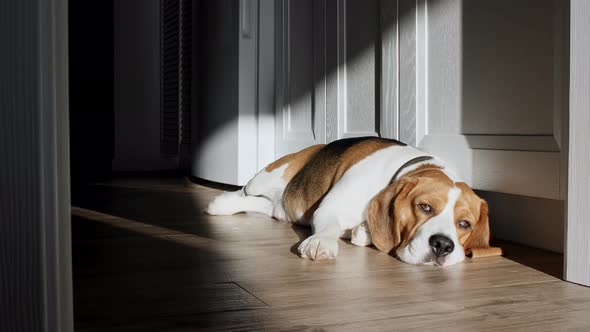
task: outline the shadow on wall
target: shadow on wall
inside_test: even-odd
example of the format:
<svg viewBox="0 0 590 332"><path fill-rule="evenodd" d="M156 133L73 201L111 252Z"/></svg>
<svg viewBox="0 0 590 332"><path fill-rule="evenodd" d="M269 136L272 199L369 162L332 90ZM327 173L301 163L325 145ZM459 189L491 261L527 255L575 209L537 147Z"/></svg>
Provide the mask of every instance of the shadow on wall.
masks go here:
<svg viewBox="0 0 590 332"><path fill-rule="evenodd" d="M90 6L87 1L79 0L69 0L68 4L69 84L69 106L71 173L73 192L79 183L83 183L88 180L101 179L108 177L111 171L111 162L114 151L114 102L113 97L114 89L113 66L113 3L109 1L96 1Z"/></svg>
<svg viewBox="0 0 590 332"><path fill-rule="evenodd" d="M74 191L79 184L110 177L113 171L131 171L168 170L177 168L176 160L165 159L160 152L160 0L141 1L133 0L87 2L80 0L69 0L68 4L69 20L69 46L70 146L72 181Z"/></svg>
<svg viewBox="0 0 590 332"><path fill-rule="evenodd" d="M177 160L165 158L160 153L160 58L160 14L159 1L125 0L89 5L73 0L70 4L71 114L72 172L86 178L98 174L108 175L112 170L127 171L174 169L178 166ZM213 154L225 161L217 166L221 168L237 163L237 145L236 124L240 121L238 99L239 24L240 20L239 2L231 0L193 0L193 7L193 110L193 164L208 163L207 156ZM337 1L318 2L310 0L289 1L291 41L290 47L291 77L288 93L292 111L290 121L314 124L315 87L328 77L334 77L338 71L337 46ZM374 88L367 88L362 93L374 95L375 105L380 105L381 31L395 29L395 16L381 13L382 1L347 0L347 16L346 65L350 75L358 75L365 80L374 81ZM316 31L323 26L327 35L325 45L320 45ZM325 73L320 75L314 72L320 60L326 64ZM326 59L313 58L319 47L325 47ZM319 8L326 11L325 18L317 14ZM374 120L378 128L379 117L373 114ZM363 90L363 86L353 87L355 91ZM318 142L323 142L325 137L317 137ZM356 79L350 76L351 85ZM268 64L259 63L260 68Z"/></svg>
<svg viewBox="0 0 590 332"><path fill-rule="evenodd" d="M161 46L161 23L160 0L115 0L114 5L114 155L112 166L114 171L141 171L170 170L178 168L178 158L165 156L161 152L161 68L160 50Z"/></svg>
<svg viewBox="0 0 590 332"><path fill-rule="evenodd" d="M370 97L377 110L380 105L382 54L381 31L395 30L395 13L382 13L380 8L385 4L378 0L363 1L359 0L350 0L343 2L302 0L285 2L290 7L284 12L290 19L285 18L287 27L284 32L277 26L275 34L283 33L284 45L274 45L283 47L286 51L285 59L289 77L284 100L290 105L291 110L289 118L285 120L285 126L303 125L314 126L316 89L319 84L338 75L338 3L346 3L347 38L345 45L346 60L341 69L347 67L350 94L357 93ZM240 114L239 96L240 18L239 2L228 0L218 1L204 0L198 2L195 19L195 40L201 41L194 44L195 82L193 86L197 96L194 110L194 119L193 174L208 173L204 169L216 167L216 173L231 173L234 179L238 160L239 121L255 121ZM379 116L368 114L375 122L375 126L379 129ZM319 48L325 48L325 59L318 58ZM316 137L316 143L325 143L326 137ZM325 42L317 32L323 30L326 34ZM356 86L364 82L371 82L370 86ZM319 73L319 65L325 66L324 73ZM251 77L251 84L256 84L256 77ZM272 64L258 63L259 68ZM282 105L278 105L276 111L280 113ZM273 87L278 86L280 82L275 81ZM325 17L318 14L325 10ZM274 6L279 7L279 1Z"/></svg>

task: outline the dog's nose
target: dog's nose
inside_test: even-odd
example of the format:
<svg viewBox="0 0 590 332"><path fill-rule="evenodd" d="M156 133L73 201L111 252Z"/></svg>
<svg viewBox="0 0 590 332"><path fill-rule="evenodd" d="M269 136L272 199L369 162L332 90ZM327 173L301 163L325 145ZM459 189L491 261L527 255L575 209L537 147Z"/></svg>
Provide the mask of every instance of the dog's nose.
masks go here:
<svg viewBox="0 0 590 332"><path fill-rule="evenodd" d="M437 234L429 237L429 243L436 257L443 257L452 253L455 247L453 241L444 235Z"/></svg>

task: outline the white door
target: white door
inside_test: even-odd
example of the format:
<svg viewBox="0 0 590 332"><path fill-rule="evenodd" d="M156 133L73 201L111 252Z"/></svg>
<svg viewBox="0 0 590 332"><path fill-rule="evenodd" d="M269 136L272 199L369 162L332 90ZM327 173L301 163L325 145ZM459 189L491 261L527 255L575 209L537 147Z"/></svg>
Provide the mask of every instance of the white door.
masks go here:
<svg viewBox="0 0 590 332"><path fill-rule="evenodd" d="M276 2L276 156L279 157L314 144L325 143L341 138L359 136L397 137L397 105L394 101L397 95L396 63L390 60L395 58L396 44L394 24L396 5L394 1L363 0L315 1L311 0L284 0Z"/></svg>
<svg viewBox="0 0 590 332"><path fill-rule="evenodd" d="M566 173L567 94L568 18L567 3L559 0L483 1L422 1L412 2L399 13L416 19L403 18L400 28L401 40L410 42L401 44L400 49L410 56L415 51L415 62L402 63L400 86L411 85L416 88L402 89L403 93L415 94L416 103L401 107L402 122L415 123L415 127L409 127L401 133L401 138L454 164L466 178L490 203L493 236L563 253L564 217L564 201L567 182ZM402 95L401 100L412 98ZM409 3L402 1L404 7Z"/></svg>

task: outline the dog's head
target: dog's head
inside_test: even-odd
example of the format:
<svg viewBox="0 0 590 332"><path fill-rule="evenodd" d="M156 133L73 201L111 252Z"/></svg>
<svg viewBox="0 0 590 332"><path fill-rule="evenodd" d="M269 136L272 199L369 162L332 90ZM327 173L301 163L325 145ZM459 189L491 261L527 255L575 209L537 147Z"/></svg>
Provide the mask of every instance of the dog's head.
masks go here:
<svg viewBox="0 0 590 332"><path fill-rule="evenodd" d="M466 253L493 251L489 244L490 233L488 218L488 204L475 194L471 188L463 182L453 182L439 167L425 166L409 173L384 189L371 200L368 210L368 222L373 243L379 250L394 254L402 261L413 264L432 264L446 266L454 264L464 260Z"/></svg>

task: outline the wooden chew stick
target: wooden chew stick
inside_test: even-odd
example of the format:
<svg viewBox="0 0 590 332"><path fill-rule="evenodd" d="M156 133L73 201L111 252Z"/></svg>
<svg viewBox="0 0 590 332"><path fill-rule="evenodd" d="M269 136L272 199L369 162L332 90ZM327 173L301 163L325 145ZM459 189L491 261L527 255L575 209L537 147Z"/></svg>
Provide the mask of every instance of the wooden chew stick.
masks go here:
<svg viewBox="0 0 590 332"><path fill-rule="evenodd" d="M499 247L491 247L487 248L476 248L472 249L466 253L467 256L473 258L489 257L494 256L501 256L502 254L502 249Z"/></svg>

